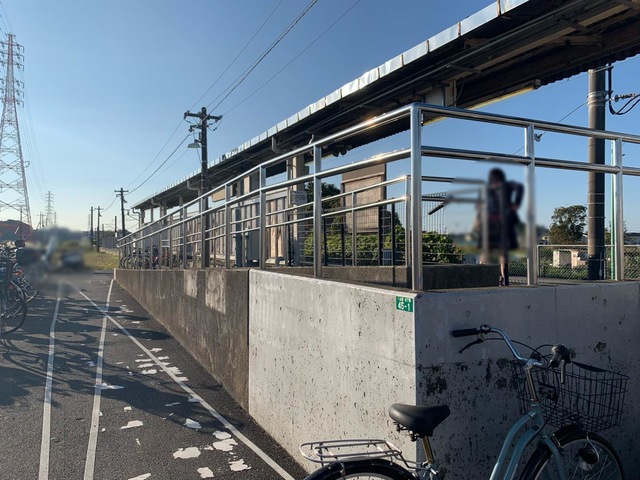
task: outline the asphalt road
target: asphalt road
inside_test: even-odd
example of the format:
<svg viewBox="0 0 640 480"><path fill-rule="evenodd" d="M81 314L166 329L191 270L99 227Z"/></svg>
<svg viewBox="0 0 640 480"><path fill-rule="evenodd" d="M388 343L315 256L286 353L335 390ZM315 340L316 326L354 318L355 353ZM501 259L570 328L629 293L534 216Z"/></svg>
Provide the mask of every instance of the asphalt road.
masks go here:
<svg viewBox="0 0 640 480"><path fill-rule="evenodd" d="M50 278L40 297L31 302L27 320L20 330L0 339L0 436L2 443L0 459L0 480L49 479L230 479L291 479L304 477L304 473L294 460L279 447L224 390L152 317L112 280L111 272L90 274L61 274Z"/></svg>

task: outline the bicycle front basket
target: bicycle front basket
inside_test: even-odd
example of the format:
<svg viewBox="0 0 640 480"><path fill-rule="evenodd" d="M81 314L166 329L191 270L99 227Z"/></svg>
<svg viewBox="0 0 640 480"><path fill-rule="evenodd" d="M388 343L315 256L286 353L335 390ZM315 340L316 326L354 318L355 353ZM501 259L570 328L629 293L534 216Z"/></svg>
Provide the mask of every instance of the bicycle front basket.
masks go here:
<svg viewBox="0 0 640 480"><path fill-rule="evenodd" d="M574 362L566 365L564 383L561 382L561 371L557 369L533 369L532 376L546 422L558 428L572 423L590 432L598 432L619 425L621 420L627 386L628 376L589 365ZM513 376L518 388L518 398L522 414L529 410L530 397L526 384L525 372L521 364L513 362Z"/></svg>

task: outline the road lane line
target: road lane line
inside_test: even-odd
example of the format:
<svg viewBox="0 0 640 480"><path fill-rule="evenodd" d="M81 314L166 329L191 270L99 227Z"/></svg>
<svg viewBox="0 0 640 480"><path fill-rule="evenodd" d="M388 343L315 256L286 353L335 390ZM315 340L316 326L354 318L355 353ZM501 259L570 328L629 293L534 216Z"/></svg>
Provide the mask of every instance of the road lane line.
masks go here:
<svg viewBox="0 0 640 480"><path fill-rule="evenodd" d="M96 369L96 377L94 389L94 397L91 424L85 464L84 476L84 480L92 480L94 475L95 463L95 455L97 446L97 442L100 414L101 393L105 337L106 333L107 319L106 314L103 318L101 330ZM104 311L108 311L114 280L112 279L110 284Z"/></svg>
<svg viewBox="0 0 640 480"><path fill-rule="evenodd" d="M39 468L39 480L47 480L49 473L49 467L51 412L52 386L54 365L55 343L55 330L61 297L62 284L59 282L57 299L52 321L50 328L50 339L44 399L42 427L41 448Z"/></svg>
<svg viewBox="0 0 640 480"><path fill-rule="evenodd" d="M145 347L122 326L105 311L104 311L86 295L81 291L78 292L83 296L99 310L133 342L175 381L182 389L196 400L215 418L227 428L230 432L250 449L285 480L296 480L291 476L285 470L255 444L241 433L236 427L220 414L207 402L181 380L149 350Z"/></svg>

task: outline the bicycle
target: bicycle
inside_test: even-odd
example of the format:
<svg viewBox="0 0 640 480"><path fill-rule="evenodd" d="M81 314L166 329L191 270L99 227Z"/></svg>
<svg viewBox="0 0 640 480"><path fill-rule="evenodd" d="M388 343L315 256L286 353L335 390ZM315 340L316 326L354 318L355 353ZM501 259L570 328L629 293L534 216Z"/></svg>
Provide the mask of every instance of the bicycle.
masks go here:
<svg viewBox="0 0 640 480"><path fill-rule="evenodd" d="M13 272L15 263L7 258L0 259L0 264L3 265L0 269L0 277L2 280L0 283L0 336L11 333L15 331L22 326L26 318L28 308L27 303L20 288L13 282Z"/></svg>
<svg viewBox="0 0 640 480"><path fill-rule="evenodd" d="M620 424L628 376L575 362L568 348L560 344L552 346L550 357L538 354L541 347L533 349L530 358L524 358L504 331L487 325L481 327L451 331L454 337L477 336L475 340L462 348L459 352L490 339L503 340L513 355L514 381L517 386L516 393L522 415L508 431L490 477L491 480L514 478L520 468L520 480L614 479L619 480L624 478L622 465L613 446L596 432ZM399 431L407 431L413 441L420 439L426 461L420 462L405 459L401 451L388 441L379 439L331 440L302 443L300 450L304 457L323 466L304 479L309 480L365 479L370 480L436 480L440 478L438 467L430 442L435 429L449 416L450 410L448 405L426 406L395 404L389 408L389 414ZM534 443L535 439L538 443L526 462L522 462L526 448Z"/></svg>

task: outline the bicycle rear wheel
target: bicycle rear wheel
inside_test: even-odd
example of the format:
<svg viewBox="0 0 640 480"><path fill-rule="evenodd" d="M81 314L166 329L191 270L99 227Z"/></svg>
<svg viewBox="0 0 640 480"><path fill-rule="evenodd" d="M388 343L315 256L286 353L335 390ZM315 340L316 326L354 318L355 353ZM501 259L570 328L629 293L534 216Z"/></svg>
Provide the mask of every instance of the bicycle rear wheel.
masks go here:
<svg viewBox="0 0 640 480"><path fill-rule="evenodd" d="M375 459L366 459L332 463L314 472L305 478L305 480L340 480L344 479L359 480L415 480L415 476L401 467L391 462Z"/></svg>
<svg viewBox="0 0 640 480"><path fill-rule="evenodd" d="M8 293L7 297L3 302L2 312L0 312L0 331L2 335L13 332L22 326L26 318L28 308L24 299L14 290L13 290Z"/></svg>
<svg viewBox="0 0 640 480"><path fill-rule="evenodd" d="M558 439L561 447L561 452L564 474L567 479L582 479L623 480L624 476L622 466L616 452L609 442L596 434L585 432L576 428ZM540 446L531 457L524 468L521 480L555 480L559 478L558 467L549 449L545 446Z"/></svg>

